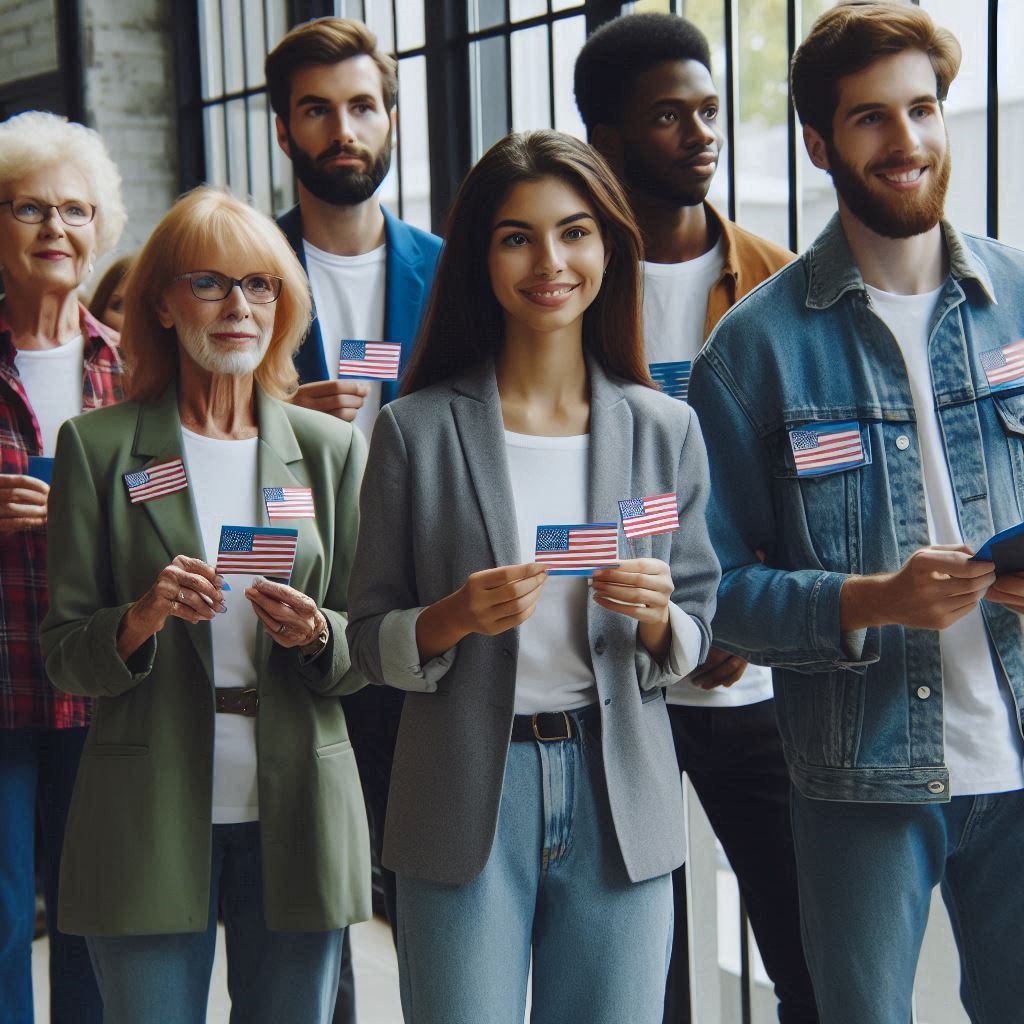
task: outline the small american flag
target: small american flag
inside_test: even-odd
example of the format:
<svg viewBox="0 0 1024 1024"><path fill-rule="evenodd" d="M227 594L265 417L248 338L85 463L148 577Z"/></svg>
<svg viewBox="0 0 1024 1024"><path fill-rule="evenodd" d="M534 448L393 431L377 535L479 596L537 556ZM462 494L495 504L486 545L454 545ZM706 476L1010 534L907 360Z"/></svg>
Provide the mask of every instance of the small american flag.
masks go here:
<svg viewBox="0 0 1024 1024"><path fill-rule="evenodd" d="M124 481L127 487L129 499L132 504L144 502L172 493L186 489L188 485L185 468L181 457L140 470L124 474Z"/></svg>
<svg viewBox="0 0 1024 1024"><path fill-rule="evenodd" d="M687 361L655 363L649 364L649 373L656 384L667 396L687 401L692 365L691 361Z"/></svg>
<svg viewBox="0 0 1024 1024"><path fill-rule="evenodd" d="M353 378L391 380L397 380L401 351L401 344L396 342L356 341L342 341L339 366L339 378Z"/></svg>
<svg viewBox="0 0 1024 1024"><path fill-rule="evenodd" d="M854 421L838 424L810 425L788 432L798 476L818 475L863 465L867 462L862 442L859 422Z"/></svg>
<svg viewBox="0 0 1024 1024"><path fill-rule="evenodd" d="M221 531L216 567L217 573L232 574L262 575L286 580L290 577L294 563L297 544L297 530L281 528L224 526Z"/></svg>
<svg viewBox="0 0 1024 1024"><path fill-rule="evenodd" d="M546 566L552 575L591 575L594 568L604 565L615 565L618 561L618 525L612 522L602 522L576 525L542 525L537 527L535 561Z"/></svg>
<svg viewBox="0 0 1024 1024"><path fill-rule="evenodd" d="M679 523L676 492L619 501L620 513L624 532L627 538L671 532L679 529Z"/></svg>
<svg viewBox="0 0 1024 1024"><path fill-rule="evenodd" d="M981 353L981 364L990 387L994 391L1005 390L1024 385L1024 340L1019 340L1006 346Z"/></svg>
<svg viewBox="0 0 1024 1024"><path fill-rule="evenodd" d="M289 487L264 487L263 492L269 520L283 519L315 518L314 506L311 488Z"/></svg>

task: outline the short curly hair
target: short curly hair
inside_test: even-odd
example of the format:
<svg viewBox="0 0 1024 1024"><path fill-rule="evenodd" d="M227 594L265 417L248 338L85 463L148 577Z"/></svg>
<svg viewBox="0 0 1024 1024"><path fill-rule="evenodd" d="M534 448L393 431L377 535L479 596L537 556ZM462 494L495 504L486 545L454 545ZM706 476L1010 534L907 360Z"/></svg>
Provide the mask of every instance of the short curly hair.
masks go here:
<svg viewBox="0 0 1024 1024"><path fill-rule="evenodd" d="M936 78L936 96L943 102L960 68L962 52L958 41L950 31L935 25L929 15L919 7L875 0L846 0L820 16L793 56L790 76L793 101L801 123L813 127L826 141L832 139L832 123L838 103L838 83L843 77L860 72L881 58L913 49L923 51L930 59Z"/></svg>
<svg viewBox="0 0 1024 1024"><path fill-rule="evenodd" d="M623 108L631 93L636 77L658 64L694 60L711 70L711 56L707 38L693 23L679 16L659 13L640 13L618 17L599 28L588 39L577 57L574 74L574 92L577 106L589 135L597 124L617 124L621 119Z"/></svg>
<svg viewBox="0 0 1024 1024"><path fill-rule="evenodd" d="M96 207L97 256L114 248L121 235L127 219L127 212L122 199L121 176L100 135L94 130L51 113L40 111L30 111L13 116L0 124L0 190L6 191L9 185L38 168L58 163L72 166L82 174L88 184L91 195L70 197L91 201Z"/></svg>

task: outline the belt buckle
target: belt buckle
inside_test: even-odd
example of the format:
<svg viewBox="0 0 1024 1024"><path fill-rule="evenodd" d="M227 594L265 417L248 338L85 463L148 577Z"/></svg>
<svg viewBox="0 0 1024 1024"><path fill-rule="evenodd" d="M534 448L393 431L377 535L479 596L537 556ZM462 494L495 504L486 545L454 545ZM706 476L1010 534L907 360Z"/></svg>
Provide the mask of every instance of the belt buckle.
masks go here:
<svg viewBox="0 0 1024 1024"><path fill-rule="evenodd" d="M557 713L562 715L565 726L565 735L544 736L539 733L537 721L539 714L533 715L531 721L534 737L538 742L552 742L568 740L572 738L572 729L571 720L567 713L563 711Z"/></svg>
<svg viewBox="0 0 1024 1024"><path fill-rule="evenodd" d="M251 706L252 708L251 712L247 710L242 713L251 716L255 716L257 710L259 705L259 694L257 688L249 688L241 690L239 697L247 703L250 698L252 702Z"/></svg>

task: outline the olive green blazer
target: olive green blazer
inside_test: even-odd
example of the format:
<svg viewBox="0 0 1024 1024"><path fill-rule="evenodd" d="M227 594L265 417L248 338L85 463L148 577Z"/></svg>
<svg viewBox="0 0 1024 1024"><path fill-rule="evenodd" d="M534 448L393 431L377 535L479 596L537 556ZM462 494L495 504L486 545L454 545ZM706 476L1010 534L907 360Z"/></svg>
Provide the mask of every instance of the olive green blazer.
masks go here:
<svg viewBox="0 0 1024 1024"><path fill-rule="evenodd" d="M126 403L72 418L60 430L49 509L50 611L42 626L49 678L60 690L96 697L95 712L79 769L67 826L60 880L59 927L72 934L115 936L202 931L207 927L210 894L212 773L215 715L210 624L191 625L175 617L125 663L116 653L116 632L122 615L178 553L202 558L203 549L189 489L133 506L128 500L123 474L183 455L175 385L153 404ZM285 650L260 631L257 649L259 707L256 725L264 903L267 927L285 931L324 931L365 919L371 914L369 845L363 797L339 696L359 689L365 682L352 668L345 636L348 580L357 530L357 501L366 443L348 423L271 399L257 391L259 486L310 486L317 518L294 521L300 535L291 585L315 599L330 623L330 641L324 653L305 665L296 650Z"/></svg>

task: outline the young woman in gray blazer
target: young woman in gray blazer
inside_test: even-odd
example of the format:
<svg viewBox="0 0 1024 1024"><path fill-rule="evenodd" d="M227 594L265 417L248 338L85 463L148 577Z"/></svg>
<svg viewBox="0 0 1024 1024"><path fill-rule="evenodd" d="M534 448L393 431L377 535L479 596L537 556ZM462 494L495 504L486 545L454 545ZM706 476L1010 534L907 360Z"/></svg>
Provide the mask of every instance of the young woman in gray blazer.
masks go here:
<svg viewBox="0 0 1024 1024"><path fill-rule="evenodd" d="M522 1024L532 955L534 1024L660 1022L672 920L670 872L683 861L685 841L679 777L661 688L694 668L707 655L719 570L704 521L709 475L698 423L687 405L655 391L643 360L639 283L640 240L625 198L605 161L581 141L549 130L507 136L470 171L454 203L429 312L400 399L383 409L375 427L361 497L361 525L351 582L349 640L354 664L372 681L408 690L399 733L385 834L384 862L398 874L400 990L407 1024ZM534 555L537 525L617 521L620 499L675 492L680 529L638 539L618 565L583 576L551 576Z"/></svg>

